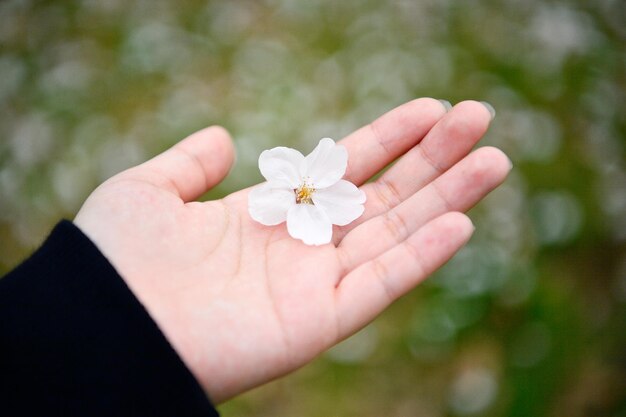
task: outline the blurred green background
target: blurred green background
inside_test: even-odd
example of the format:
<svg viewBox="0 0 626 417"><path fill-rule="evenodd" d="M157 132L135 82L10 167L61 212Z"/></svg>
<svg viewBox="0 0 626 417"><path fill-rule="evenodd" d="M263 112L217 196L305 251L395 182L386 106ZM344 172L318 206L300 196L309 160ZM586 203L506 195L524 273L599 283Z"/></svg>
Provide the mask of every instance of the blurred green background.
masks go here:
<svg viewBox="0 0 626 417"><path fill-rule="evenodd" d="M508 181L470 213L478 229L468 246L432 279L407 296L367 328L295 374L253 391L219 407L226 416L626 416L626 8L621 0L571 1L498 0L346 1L208 1L118 0L48 1L4 0L0 5L0 273L6 273L37 246L60 217L72 218L89 192L106 178L163 150L191 132L211 124L222 124L232 132L239 157L231 176L206 198L217 197L260 181L256 160L263 149L284 144L309 152L322 136L339 138L382 113L414 97L429 96L457 102L469 98L490 101L499 112L484 142L504 149L516 165Z"/></svg>

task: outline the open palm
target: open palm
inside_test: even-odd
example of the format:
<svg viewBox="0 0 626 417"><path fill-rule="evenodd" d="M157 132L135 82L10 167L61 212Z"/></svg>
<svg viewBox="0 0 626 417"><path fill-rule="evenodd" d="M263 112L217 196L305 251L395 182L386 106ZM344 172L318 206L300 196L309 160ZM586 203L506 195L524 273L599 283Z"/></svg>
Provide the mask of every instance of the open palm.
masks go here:
<svg viewBox="0 0 626 417"><path fill-rule="evenodd" d="M119 272L216 403L300 367L326 349L362 328L399 296L403 295L445 262L470 238L473 228L468 218L459 212L466 211L503 180L511 167L507 157L495 148L483 148L470 152L489 126L490 114L480 102L462 102L448 112L438 100L420 99L402 105L342 140L350 155L345 178L359 186L368 195L364 215L347 226L334 228L334 243L318 247L305 245L289 236L284 224L270 227L253 222L248 213L248 188L216 201L194 202L197 197L221 181L232 165L233 149L228 133L216 126L196 133L154 159L123 172L103 183L88 199L74 221L93 240ZM365 182L401 155L397 163L374 182Z"/></svg>

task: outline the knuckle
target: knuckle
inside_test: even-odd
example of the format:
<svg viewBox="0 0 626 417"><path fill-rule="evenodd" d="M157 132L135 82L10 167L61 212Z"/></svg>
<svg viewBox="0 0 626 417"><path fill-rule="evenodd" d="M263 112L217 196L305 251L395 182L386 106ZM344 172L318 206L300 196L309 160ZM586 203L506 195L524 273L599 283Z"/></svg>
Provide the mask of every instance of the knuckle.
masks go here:
<svg viewBox="0 0 626 417"><path fill-rule="evenodd" d="M374 259L372 262L372 267L377 280L388 300L386 301L390 302L396 299L395 293L392 289L389 284L389 275L387 267L378 259Z"/></svg>
<svg viewBox="0 0 626 417"><path fill-rule="evenodd" d="M419 247L413 242L410 239L403 242L403 246L404 248L411 258L413 258L415 262L416 275L423 278L427 275L428 265L421 252Z"/></svg>
<svg viewBox="0 0 626 417"><path fill-rule="evenodd" d="M385 137L382 133L379 125L381 118L379 118L368 125L374 137L376 142L380 147L386 155L390 156L393 154L387 142Z"/></svg>
<svg viewBox="0 0 626 417"><path fill-rule="evenodd" d="M436 174L441 175L445 170L441 163L438 162L431 154L428 149L425 148L425 146L418 146L419 151L422 158L426 163L432 167Z"/></svg>
<svg viewBox="0 0 626 417"><path fill-rule="evenodd" d="M390 182L381 177L376 183L376 192L379 198L383 204L386 210L390 210L402 202L402 197L399 192L397 188Z"/></svg>
<svg viewBox="0 0 626 417"><path fill-rule="evenodd" d="M432 184L432 188L436 197L437 198L438 198L445 212L452 211L454 211L455 207L455 205L448 199L446 195L437 182L433 182Z"/></svg>
<svg viewBox="0 0 626 417"><path fill-rule="evenodd" d="M394 210L386 212L383 216L383 220L387 230L393 237L396 242L400 242L404 240L409 235L408 227L404 218L400 215Z"/></svg>

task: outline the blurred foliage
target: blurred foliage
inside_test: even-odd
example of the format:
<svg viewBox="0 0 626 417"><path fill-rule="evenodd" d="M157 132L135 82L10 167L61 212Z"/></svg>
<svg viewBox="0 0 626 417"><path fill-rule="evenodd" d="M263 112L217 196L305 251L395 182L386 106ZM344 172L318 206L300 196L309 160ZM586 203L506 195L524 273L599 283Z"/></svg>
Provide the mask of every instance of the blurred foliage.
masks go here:
<svg viewBox="0 0 626 417"><path fill-rule="evenodd" d="M431 96L456 102L469 98L490 101L499 112L484 142L508 152L516 167L507 182L470 213L478 229L469 245L431 280L400 301L373 324L300 371L222 405L224 416L626 416L626 8L620 0L575 1L499 0L338 1L252 0L215 1L113 0L53 1L3 0L0 9L0 272L7 272L39 244L58 219L73 216L91 190L108 177L159 152L200 127L221 123L233 133L239 160L229 179L205 197L215 197L260 181L255 159L262 150L282 143L308 152L322 135L338 138L395 106L414 97Z"/></svg>

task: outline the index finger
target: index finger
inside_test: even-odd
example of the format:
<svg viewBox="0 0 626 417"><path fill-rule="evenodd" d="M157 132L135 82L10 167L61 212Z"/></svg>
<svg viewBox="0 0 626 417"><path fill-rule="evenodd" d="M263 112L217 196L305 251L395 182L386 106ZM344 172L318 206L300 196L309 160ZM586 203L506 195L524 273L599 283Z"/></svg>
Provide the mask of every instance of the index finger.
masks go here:
<svg viewBox="0 0 626 417"><path fill-rule="evenodd" d="M445 106L438 100L431 98L420 98L408 102L397 107L381 116L373 122L357 130L338 142L347 148L349 156L345 179L359 186L396 159L418 144L437 122L446 112Z"/></svg>

